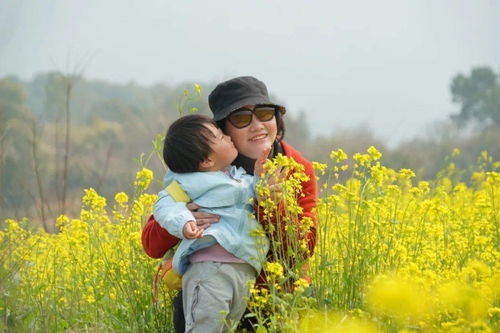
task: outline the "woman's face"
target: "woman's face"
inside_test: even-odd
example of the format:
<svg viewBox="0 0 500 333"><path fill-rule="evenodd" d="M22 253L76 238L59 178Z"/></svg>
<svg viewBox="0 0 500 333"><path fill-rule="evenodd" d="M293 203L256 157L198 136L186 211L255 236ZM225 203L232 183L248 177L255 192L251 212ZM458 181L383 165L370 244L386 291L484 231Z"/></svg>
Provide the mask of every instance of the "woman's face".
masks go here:
<svg viewBox="0 0 500 333"><path fill-rule="evenodd" d="M270 121L264 122L261 121L253 114L251 123L247 127L241 128L235 128L227 119L225 125L227 134L231 137L231 139L239 153L253 159L257 159L263 150L272 145L276 138L277 132L277 125L275 116ZM256 106L253 105L245 105L244 107L252 109Z"/></svg>

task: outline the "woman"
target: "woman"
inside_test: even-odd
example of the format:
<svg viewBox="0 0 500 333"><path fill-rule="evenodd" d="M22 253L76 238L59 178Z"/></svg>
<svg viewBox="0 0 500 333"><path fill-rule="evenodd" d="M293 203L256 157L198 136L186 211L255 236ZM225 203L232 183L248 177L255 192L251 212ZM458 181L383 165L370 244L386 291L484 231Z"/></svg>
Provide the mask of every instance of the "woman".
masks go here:
<svg viewBox="0 0 500 333"><path fill-rule="evenodd" d="M293 159L305 167L305 173L310 179L301 183L303 196L299 197L298 202L303 211L296 222L298 225L303 217L308 217L312 219L313 225L307 234L307 244L311 255L314 249L316 232L316 219L313 211L316 206L316 183L312 164L303 157L283 140L285 128L282 116L286 111L284 107L275 104L270 101L265 84L254 77L246 76L236 78L220 83L209 96L209 105L214 115L214 119L225 134L229 135L239 153L233 164L239 167L243 167L247 173L253 174L255 161L263 150L270 146L272 147L269 159L280 153ZM177 243L178 239L171 235L157 223L154 219L150 219L143 229L142 239L145 252L153 258L161 258L167 250ZM180 292L174 300L174 324L176 332L184 332L184 315L182 309L182 296ZM187 206L192 211L198 225L206 227L217 222L217 216L201 212L194 212L199 207L192 203ZM284 218L265 218L262 214L257 214L260 224L276 224L276 229L281 228L277 223L284 223ZM279 196L280 188L277 184L270 189ZM256 284L265 282L265 278L261 272ZM287 240L283 239L280 244L288 244Z"/></svg>

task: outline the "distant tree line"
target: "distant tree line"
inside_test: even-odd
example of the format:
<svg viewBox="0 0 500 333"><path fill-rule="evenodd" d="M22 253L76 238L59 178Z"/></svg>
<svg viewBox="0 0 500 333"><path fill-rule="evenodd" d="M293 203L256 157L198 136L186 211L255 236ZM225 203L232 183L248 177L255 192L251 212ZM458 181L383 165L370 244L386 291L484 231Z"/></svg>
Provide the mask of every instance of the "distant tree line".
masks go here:
<svg viewBox="0 0 500 333"><path fill-rule="evenodd" d="M81 76L51 72L38 75L28 82L12 77L0 78L0 227L6 217L20 218L26 216L42 223L46 230L54 232L53 219L62 213L77 215L83 188L92 187L110 199L117 191L129 191L141 154L150 152L156 135L164 133L168 125L180 115L194 111L210 114L205 93L197 97L192 83L174 85L158 84L146 87L132 83L114 84L103 81L88 80ZM307 109L297 113L290 109L286 116L286 139L311 160L326 162L331 151L342 147L348 154L364 151L372 144L382 151L384 164L395 169L412 168L420 178L430 178L446 166L445 156L457 147L463 152L454 162L465 168L475 163L480 151L487 150L495 161L500 159L500 85L498 74L488 67L473 68L468 76L460 74L451 79L450 92L459 112L450 116L450 121L436 125L427 136L400 143L396 148L390 149L367 128L344 129L328 136L313 136L307 124ZM154 171L160 181L165 170L158 159L152 159L149 165ZM203 92L211 91L215 83L202 83ZM152 190L157 190L161 187L157 183Z"/></svg>

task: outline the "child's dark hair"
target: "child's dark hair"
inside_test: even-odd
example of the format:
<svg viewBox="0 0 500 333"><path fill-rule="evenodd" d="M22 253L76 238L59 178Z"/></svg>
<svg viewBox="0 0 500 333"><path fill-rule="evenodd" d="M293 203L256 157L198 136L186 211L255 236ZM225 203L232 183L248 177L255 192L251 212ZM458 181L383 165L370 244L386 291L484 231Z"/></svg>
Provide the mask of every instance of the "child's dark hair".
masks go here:
<svg viewBox="0 0 500 333"><path fill-rule="evenodd" d="M207 125L212 125L217 127L216 123L210 118L206 116L196 114L182 117L173 122L167 131L164 143L163 156L165 162L170 170L179 173L186 173L199 171L199 164L206 159L212 151L209 144L215 137Z"/></svg>

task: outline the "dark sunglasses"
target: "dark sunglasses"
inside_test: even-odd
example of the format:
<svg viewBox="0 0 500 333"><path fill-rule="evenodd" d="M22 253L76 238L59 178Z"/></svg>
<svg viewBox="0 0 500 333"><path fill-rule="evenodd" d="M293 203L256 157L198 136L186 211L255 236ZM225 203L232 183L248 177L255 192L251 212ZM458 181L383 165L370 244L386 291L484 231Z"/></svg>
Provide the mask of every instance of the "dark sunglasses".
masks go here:
<svg viewBox="0 0 500 333"><path fill-rule="evenodd" d="M254 109L247 108L243 107L229 114L228 119L231 124L235 127L239 129L249 126L252 120L254 114L260 122L267 122L273 119L276 113L277 107L273 105L256 105Z"/></svg>

